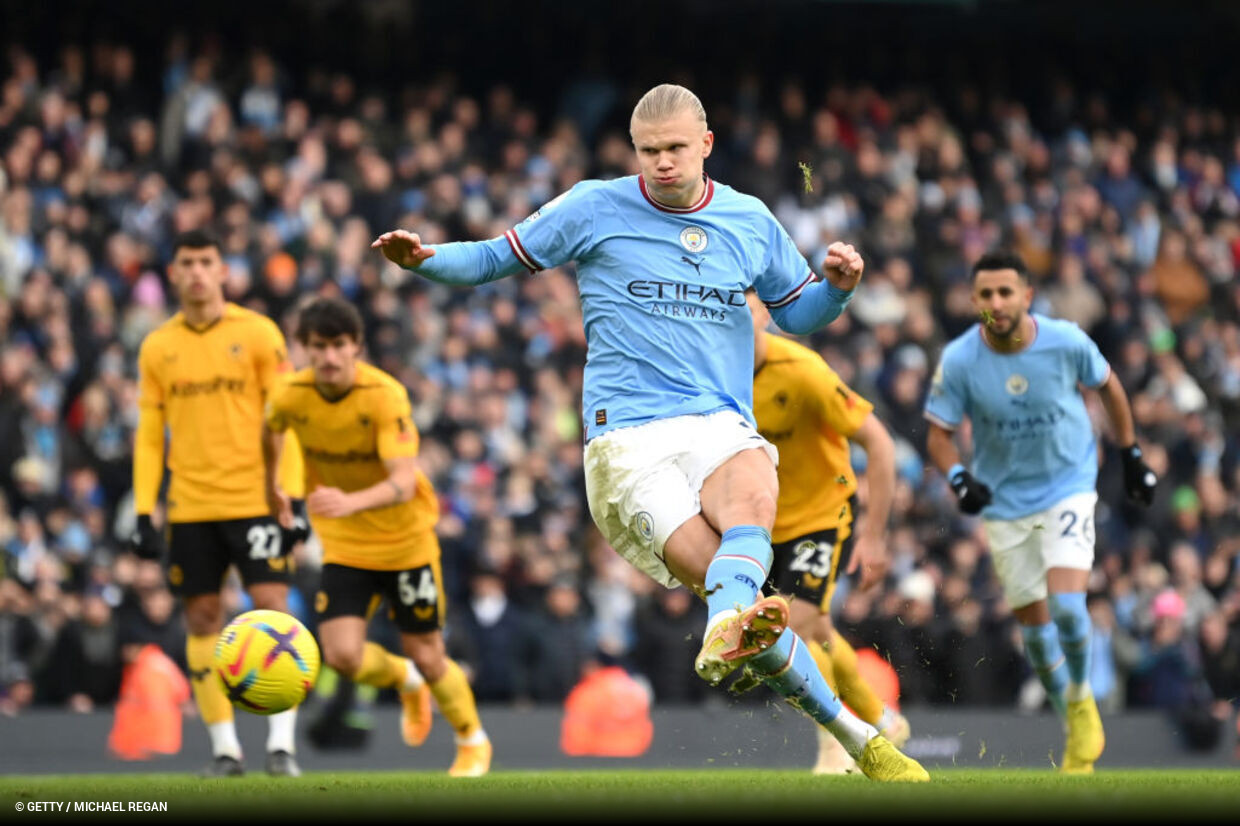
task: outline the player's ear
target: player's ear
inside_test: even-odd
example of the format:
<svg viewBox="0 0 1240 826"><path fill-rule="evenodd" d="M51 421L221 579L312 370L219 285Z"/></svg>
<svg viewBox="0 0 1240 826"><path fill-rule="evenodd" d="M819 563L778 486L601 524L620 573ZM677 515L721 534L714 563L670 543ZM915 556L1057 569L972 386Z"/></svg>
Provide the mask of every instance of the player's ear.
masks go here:
<svg viewBox="0 0 1240 826"><path fill-rule="evenodd" d="M714 133L710 130L707 129L703 137L704 143L703 154L703 158L709 157L713 149L714 139Z"/></svg>

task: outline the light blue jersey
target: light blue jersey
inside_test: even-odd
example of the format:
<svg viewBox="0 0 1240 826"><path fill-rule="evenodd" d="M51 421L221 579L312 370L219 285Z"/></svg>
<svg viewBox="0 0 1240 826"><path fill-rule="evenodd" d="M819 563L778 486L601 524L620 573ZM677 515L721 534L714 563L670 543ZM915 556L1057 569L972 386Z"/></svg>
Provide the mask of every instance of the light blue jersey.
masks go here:
<svg viewBox="0 0 1240 826"><path fill-rule="evenodd" d="M1093 341L1075 324L1031 313L1035 327L1034 341L1024 350L1010 354L997 353L984 342L980 325L975 325L946 346L924 407L927 419L953 431L967 414L972 422L973 459L972 475L991 489L994 499L982 512L986 519L1012 520L1036 513L1071 495L1095 490L1097 471L1096 439L1077 383L1096 389L1109 378L1110 367Z"/></svg>
<svg viewBox="0 0 1240 826"><path fill-rule="evenodd" d="M435 280L458 284L479 284L526 268L530 273L576 260L588 352L584 376L583 413L589 439L613 429L669 417L734 409L753 423L752 402L753 329L744 293L752 284L778 324L793 332L808 332L835 318L852 295L819 281L782 227L760 201L706 178L702 198L692 207L672 208L654 202L639 175L608 181L584 181L558 197L498 239L481 243L437 245L436 254L416 270Z"/></svg>

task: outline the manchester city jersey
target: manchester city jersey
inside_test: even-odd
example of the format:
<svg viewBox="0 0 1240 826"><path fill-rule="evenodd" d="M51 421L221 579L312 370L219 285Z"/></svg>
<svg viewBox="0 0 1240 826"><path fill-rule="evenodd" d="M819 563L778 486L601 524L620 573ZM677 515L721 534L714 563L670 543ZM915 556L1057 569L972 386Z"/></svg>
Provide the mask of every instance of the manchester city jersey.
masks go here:
<svg viewBox="0 0 1240 826"><path fill-rule="evenodd" d="M588 351L584 380L583 412L589 439L618 427L638 425L659 418L734 409L752 422L753 330L744 292L753 285L767 306L778 307L794 300L815 277L789 236L760 201L707 178L702 198L691 207L673 208L657 203L648 193L639 175L608 181L581 182L505 234L514 254L532 272L576 260Z"/></svg>
<svg viewBox="0 0 1240 826"><path fill-rule="evenodd" d="M1019 353L998 353L984 342L980 325L975 325L947 345L933 379L924 410L931 421L954 430L966 415L971 419L973 434L973 475L993 491L993 502L983 510L984 518L1010 520L1036 513L1071 495L1095 489L1098 463L1096 440L1078 384L1096 389L1108 379L1110 367L1094 343L1076 324L1033 314L1035 333L1033 342Z"/></svg>

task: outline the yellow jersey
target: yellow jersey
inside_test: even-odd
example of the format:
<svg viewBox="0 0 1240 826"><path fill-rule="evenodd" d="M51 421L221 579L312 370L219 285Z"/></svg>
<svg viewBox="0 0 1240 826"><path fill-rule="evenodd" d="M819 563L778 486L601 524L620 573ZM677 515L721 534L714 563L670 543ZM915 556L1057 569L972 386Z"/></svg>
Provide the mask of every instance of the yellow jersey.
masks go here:
<svg viewBox="0 0 1240 826"><path fill-rule="evenodd" d="M349 493L370 487L390 476L384 460L418 455L419 435L411 420L411 407L406 389L399 381L374 366L358 362L353 387L341 398L329 401L316 389L312 368L301 369L279 384L267 403L266 425L275 432L291 431L298 437L305 469L305 491L310 494L317 486L334 487ZM419 469L412 499L338 518L310 515L311 522L323 545L323 561L371 570L396 570L424 565L438 559L439 549L433 530L438 518L438 500L429 479Z"/></svg>
<svg viewBox="0 0 1240 826"><path fill-rule="evenodd" d="M776 543L786 542L818 531L839 527L842 516L849 519L848 502L857 487L856 476L851 466L848 440L859 428L874 406L851 390L817 353L787 338L768 334L767 359L754 377L754 413L760 434L779 449L777 514L771 540Z"/></svg>
<svg viewBox="0 0 1240 826"><path fill-rule="evenodd" d="M164 466L163 446L165 426L168 432L166 464L172 475L167 499L168 521L176 523L250 518L270 513L265 495L264 464L261 442L264 402L280 373L291 371L283 336L274 322L262 315L228 302L221 317L204 328L192 328L180 312L148 334L139 351L139 403L141 449L135 445L134 466L135 508L139 514L152 512Z"/></svg>

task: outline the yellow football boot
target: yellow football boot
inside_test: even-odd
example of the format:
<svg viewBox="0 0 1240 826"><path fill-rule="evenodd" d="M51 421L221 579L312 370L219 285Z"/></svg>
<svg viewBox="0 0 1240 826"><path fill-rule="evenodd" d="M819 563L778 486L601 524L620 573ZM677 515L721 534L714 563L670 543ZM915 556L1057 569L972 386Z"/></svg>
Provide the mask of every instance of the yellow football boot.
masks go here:
<svg viewBox="0 0 1240 826"><path fill-rule="evenodd" d="M857 760L858 767L868 778L881 782L928 782L930 777L926 770L917 762L903 754L882 735L877 735L869 740Z"/></svg>
<svg viewBox="0 0 1240 826"><path fill-rule="evenodd" d="M1095 699L1091 696L1082 700L1068 703L1066 717L1068 732L1060 772L1067 774L1088 774L1093 773L1095 761L1102 755L1105 744L1105 735Z"/></svg>

